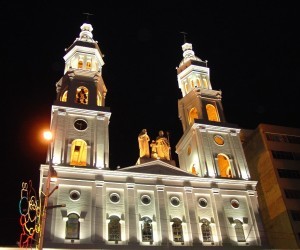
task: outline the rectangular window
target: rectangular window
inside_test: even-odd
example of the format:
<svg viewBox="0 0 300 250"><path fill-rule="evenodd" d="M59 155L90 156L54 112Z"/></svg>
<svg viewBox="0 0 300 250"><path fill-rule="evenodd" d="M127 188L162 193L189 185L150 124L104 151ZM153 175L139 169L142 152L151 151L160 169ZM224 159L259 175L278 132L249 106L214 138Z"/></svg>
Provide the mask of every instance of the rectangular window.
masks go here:
<svg viewBox="0 0 300 250"><path fill-rule="evenodd" d="M265 134L268 141L282 142L287 143L300 144L300 136L285 135L273 133L266 132Z"/></svg>
<svg viewBox="0 0 300 250"><path fill-rule="evenodd" d="M291 199L300 199L300 190L294 190L288 189L284 189L284 190L286 197L286 198Z"/></svg>
<svg viewBox="0 0 300 250"><path fill-rule="evenodd" d="M281 159L290 160L294 160L294 157L292 152L280 151L275 151L273 150L271 151L274 159Z"/></svg>
<svg viewBox="0 0 300 250"><path fill-rule="evenodd" d="M283 169L277 169L278 173L280 178L286 178L295 179L299 179L300 177L300 171L295 170Z"/></svg>
<svg viewBox="0 0 300 250"><path fill-rule="evenodd" d="M291 211L291 215L294 221L300 221L300 211L291 210L290 213Z"/></svg>

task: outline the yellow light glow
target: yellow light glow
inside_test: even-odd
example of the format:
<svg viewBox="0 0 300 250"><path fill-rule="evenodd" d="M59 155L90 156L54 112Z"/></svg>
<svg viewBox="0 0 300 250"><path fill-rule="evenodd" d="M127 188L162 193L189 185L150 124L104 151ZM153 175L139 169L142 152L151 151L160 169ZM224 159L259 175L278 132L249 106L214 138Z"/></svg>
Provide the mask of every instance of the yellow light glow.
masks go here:
<svg viewBox="0 0 300 250"><path fill-rule="evenodd" d="M44 134L44 139L48 141L51 141L53 136L51 132L52 131L44 131L43 136Z"/></svg>

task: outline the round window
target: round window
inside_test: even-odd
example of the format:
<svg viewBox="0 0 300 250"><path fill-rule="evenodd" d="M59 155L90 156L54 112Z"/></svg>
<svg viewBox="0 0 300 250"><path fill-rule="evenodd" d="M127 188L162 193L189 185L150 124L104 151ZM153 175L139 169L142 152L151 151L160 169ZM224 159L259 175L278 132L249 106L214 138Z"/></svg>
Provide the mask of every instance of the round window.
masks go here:
<svg viewBox="0 0 300 250"><path fill-rule="evenodd" d="M202 207L206 207L207 205L207 200L204 198L200 198L198 202L201 208Z"/></svg>
<svg viewBox="0 0 300 250"><path fill-rule="evenodd" d="M141 198L141 202L146 205L150 204L151 200L151 198L147 195L142 195Z"/></svg>
<svg viewBox="0 0 300 250"><path fill-rule="evenodd" d="M70 196L69 196L71 200L75 201L79 200L80 196L80 192L76 190L73 190L70 192Z"/></svg>
<svg viewBox="0 0 300 250"><path fill-rule="evenodd" d="M224 141L223 137L219 135L215 135L214 138L215 143L219 145L224 145Z"/></svg>
<svg viewBox="0 0 300 250"><path fill-rule="evenodd" d="M115 193L111 193L113 194L110 194L110 198L111 202L116 203L118 203L120 200L120 198L119 194Z"/></svg>
<svg viewBox="0 0 300 250"><path fill-rule="evenodd" d="M177 197L172 197L170 200L171 204L174 206L179 206L180 202L179 198Z"/></svg>
<svg viewBox="0 0 300 250"><path fill-rule="evenodd" d="M234 208L238 208L239 206L239 201L235 199L232 199L231 202L231 206Z"/></svg>

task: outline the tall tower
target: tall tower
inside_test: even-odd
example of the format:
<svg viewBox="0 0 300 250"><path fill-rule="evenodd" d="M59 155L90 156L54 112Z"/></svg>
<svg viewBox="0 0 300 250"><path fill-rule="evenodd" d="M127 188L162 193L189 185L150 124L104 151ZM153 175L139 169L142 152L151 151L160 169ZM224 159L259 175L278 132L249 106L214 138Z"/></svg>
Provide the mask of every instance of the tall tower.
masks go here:
<svg viewBox="0 0 300 250"><path fill-rule="evenodd" d="M197 57L192 49L192 44L186 43L182 46L183 52L183 58L177 70L178 83L183 97L178 102L178 110L184 133L176 147L176 151L178 155L180 168L201 177L238 179L243 180L250 180L250 176L239 135L240 130L236 125L227 123L224 115L222 103L222 95L221 91L213 90L210 80L210 72L206 62Z"/></svg>
<svg viewBox="0 0 300 250"><path fill-rule="evenodd" d="M105 98L107 90L102 77L102 68L104 64L103 57L97 42L93 40L92 29L92 24L84 23L81 27L81 31L79 36L67 50L64 57L65 63L64 76L56 83L57 97L52 107L51 128L54 135L52 147L53 164L58 165L97 168L101 169L108 168L109 160L109 152L108 129L110 115L109 108L105 107Z"/></svg>

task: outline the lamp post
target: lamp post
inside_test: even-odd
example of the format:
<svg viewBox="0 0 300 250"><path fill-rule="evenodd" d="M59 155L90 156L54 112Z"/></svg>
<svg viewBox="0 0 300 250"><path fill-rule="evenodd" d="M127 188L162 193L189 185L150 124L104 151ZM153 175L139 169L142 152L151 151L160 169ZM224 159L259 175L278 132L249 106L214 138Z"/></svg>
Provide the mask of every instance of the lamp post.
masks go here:
<svg viewBox="0 0 300 250"><path fill-rule="evenodd" d="M42 192L42 190L40 195L44 194L44 201L42 205L41 203L41 216L40 229L39 244L38 248L39 250L43 249L44 237L46 220L47 216L47 210L49 197L57 187L56 185L55 189L51 192L50 191L50 185L52 174L56 173L55 172L54 168L52 166L52 151L51 147L52 141L52 134L50 131L46 131L45 133L44 131L44 139L48 141L49 167L46 180L45 193ZM40 197L40 200L42 200L42 197Z"/></svg>

